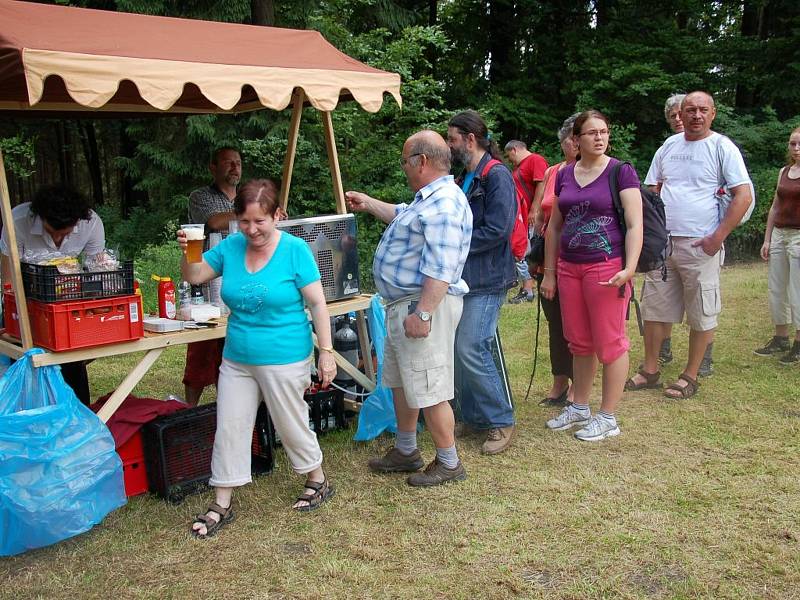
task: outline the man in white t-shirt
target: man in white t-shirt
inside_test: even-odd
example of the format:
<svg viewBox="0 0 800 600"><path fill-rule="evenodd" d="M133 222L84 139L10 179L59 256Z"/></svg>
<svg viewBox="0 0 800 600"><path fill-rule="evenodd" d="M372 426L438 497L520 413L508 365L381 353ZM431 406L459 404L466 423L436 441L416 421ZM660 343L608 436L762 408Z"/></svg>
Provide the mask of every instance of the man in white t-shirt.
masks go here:
<svg viewBox="0 0 800 600"><path fill-rule="evenodd" d="M713 339L721 306L719 275L724 256L723 242L739 223L750 205L752 196L752 185L740 152L729 139L712 131L711 126L716 115L713 98L705 92L694 92L687 95L681 106L681 117L685 132L670 136L656 153L644 183L659 191L665 204L667 227L672 237L672 250L667 262L667 281L662 281L660 271L646 273L642 296L642 309L645 322L645 357L643 368L627 382L626 389L633 390L661 387L658 355L662 341L670 331L671 324L681 322L685 312L690 329L689 353L686 367L676 382L667 388L665 395L673 399L688 398L698 392L697 374L706 349ZM721 217L716 193L723 184L729 190L733 198L726 213Z"/></svg>

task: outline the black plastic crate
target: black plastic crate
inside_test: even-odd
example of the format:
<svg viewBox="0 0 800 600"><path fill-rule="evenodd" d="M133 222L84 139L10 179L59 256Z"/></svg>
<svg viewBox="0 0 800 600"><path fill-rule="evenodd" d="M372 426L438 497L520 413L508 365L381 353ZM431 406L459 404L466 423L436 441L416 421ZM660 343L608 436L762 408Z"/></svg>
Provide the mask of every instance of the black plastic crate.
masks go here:
<svg viewBox="0 0 800 600"><path fill-rule="evenodd" d="M21 263L23 283L27 299L48 302L102 298L115 296L130 295L134 294L134 272L132 259L121 262L121 268L115 271L95 272L84 272L72 274L60 273L56 266Z"/></svg>
<svg viewBox="0 0 800 600"><path fill-rule="evenodd" d="M211 471L211 460L216 427L216 403L183 410L156 419L143 427L143 443L150 491L173 503L179 503L188 495L207 489ZM252 473L257 475L271 472L273 468L273 453L272 426L264 403L259 408L253 433L252 450Z"/></svg>
<svg viewBox="0 0 800 600"><path fill-rule="evenodd" d="M344 408L344 393L333 388L327 390L307 391L303 396L309 407L309 423L312 430L319 436L334 430L345 428L347 425ZM281 444L280 436L272 429L272 438L277 446ZM273 424L270 419L270 427Z"/></svg>

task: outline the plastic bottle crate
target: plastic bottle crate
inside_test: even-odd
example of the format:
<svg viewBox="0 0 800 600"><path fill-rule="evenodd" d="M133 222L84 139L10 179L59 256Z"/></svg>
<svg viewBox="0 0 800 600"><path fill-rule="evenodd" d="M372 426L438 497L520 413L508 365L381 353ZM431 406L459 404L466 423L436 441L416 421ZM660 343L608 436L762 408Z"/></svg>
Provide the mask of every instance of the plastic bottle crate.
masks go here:
<svg viewBox="0 0 800 600"><path fill-rule="evenodd" d="M20 263L24 288L27 299L48 302L101 298L134 294L133 260L126 260L121 262L121 268L115 271L95 272L84 272L72 274L59 273L57 266Z"/></svg>
<svg viewBox="0 0 800 600"><path fill-rule="evenodd" d="M179 503L188 495L204 490L211 475L211 460L216 427L216 403L179 411L156 419L145 425L142 431L149 486L150 490L172 503ZM257 415L252 442L252 474L270 473L273 468L272 437L272 426L266 409L262 402Z"/></svg>
<svg viewBox="0 0 800 600"><path fill-rule="evenodd" d="M318 437L336 429L341 429L347 426L344 408L344 393L334 388L324 390L307 390L303 397L309 407L309 425ZM281 445L281 440L273 428L272 437L276 445Z"/></svg>
<svg viewBox="0 0 800 600"><path fill-rule="evenodd" d="M136 295L120 297L57 303L47 303L29 300L27 305L34 345L56 351L62 351L133 340L143 337L141 297ZM3 296L5 325L8 335L20 338L20 329L15 297L12 293L5 292Z"/></svg>
<svg viewBox="0 0 800 600"><path fill-rule="evenodd" d="M141 431L137 431L130 439L117 449L117 451L123 463L123 471L126 496L129 497L146 493L148 490L148 483L142 437Z"/></svg>

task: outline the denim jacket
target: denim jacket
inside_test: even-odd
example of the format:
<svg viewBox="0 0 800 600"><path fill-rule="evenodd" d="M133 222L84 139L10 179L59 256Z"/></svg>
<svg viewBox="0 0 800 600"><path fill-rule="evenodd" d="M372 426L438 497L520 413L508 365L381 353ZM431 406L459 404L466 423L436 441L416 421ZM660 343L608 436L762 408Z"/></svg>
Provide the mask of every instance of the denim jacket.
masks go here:
<svg viewBox="0 0 800 600"><path fill-rule="evenodd" d="M473 229L469 254L463 270L462 276L469 286L471 294L486 294L503 293L516 283L516 272L510 245L510 239L517 213L516 191L511 172L503 165L496 165L490 169L485 179L486 184L484 189L480 176L486 163L492 158L488 151L481 159L475 171L475 176L466 195L473 215ZM458 182L463 181L463 175Z"/></svg>

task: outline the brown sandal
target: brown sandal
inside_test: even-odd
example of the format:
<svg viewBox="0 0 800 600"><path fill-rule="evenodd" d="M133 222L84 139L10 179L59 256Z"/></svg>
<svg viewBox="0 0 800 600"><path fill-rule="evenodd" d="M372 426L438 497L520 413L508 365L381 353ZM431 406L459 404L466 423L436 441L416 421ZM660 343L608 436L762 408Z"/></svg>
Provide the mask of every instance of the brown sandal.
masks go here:
<svg viewBox="0 0 800 600"><path fill-rule="evenodd" d="M678 382L672 384L667 387L664 393L665 397L672 399L688 399L692 397L697 393L700 386L697 380L692 378L685 373L683 373L678 377L678 381L682 380L686 382L685 386L678 385ZM667 391L674 391L679 393L675 395L668 394Z"/></svg>
<svg viewBox="0 0 800 600"><path fill-rule="evenodd" d="M232 503L227 509L212 501L205 514L198 515L190 526L190 534L197 539L206 539L214 536L223 527L234 520L235 514L232 507ZM199 523L206 526L206 534L200 534L193 526ZM215 512L221 516L218 521L208 516L207 512Z"/></svg>
<svg viewBox="0 0 800 600"><path fill-rule="evenodd" d="M301 501L308 502L308 504L296 507L293 509L302 512L309 512L317 509L335 494L335 490L326 477L322 483L309 480L305 481L304 488L315 490L313 494L303 494L297 497L296 502Z"/></svg>
<svg viewBox="0 0 800 600"><path fill-rule="evenodd" d="M644 368L640 368L637 373L645 379L645 383L636 383L632 377L625 383L624 390L627 391L636 391L648 389L659 389L663 387L663 385L660 381L661 374L660 370L654 373L649 373L644 370Z"/></svg>

